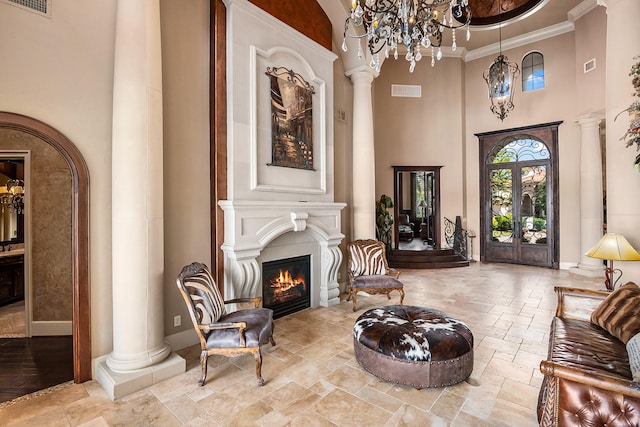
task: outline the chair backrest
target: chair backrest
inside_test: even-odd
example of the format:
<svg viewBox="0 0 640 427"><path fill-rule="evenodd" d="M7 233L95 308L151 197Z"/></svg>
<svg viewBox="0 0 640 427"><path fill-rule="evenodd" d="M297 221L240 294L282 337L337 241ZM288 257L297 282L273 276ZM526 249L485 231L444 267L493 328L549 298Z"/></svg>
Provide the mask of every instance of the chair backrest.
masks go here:
<svg viewBox="0 0 640 427"><path fill-rule="evenodd" d="M225 314L225 308L224 301L214 281L208 268L205 264L195 262L184 267L178 276L176 283L184 299L188 309L196 331L201 339L204 337L198 325L205 325L218 321L221 316Z"/></svg>
<svg viewBox="0 0 640 427"><path fill-rule="evenodd" d="M369 275L381 275L386 274L388 267L386 256L385 247L383 243L376 240L366 239L352 241L347 244L348 260L348 269L354 276Z"/></svg>
<svg viewBox="0 0 640 427"><path fill-rule="evenodd" d="M405 214L401 214L399 215L398 216L398 224L401 225L408 225L410 224L410 220L409 215Z"/></svg>

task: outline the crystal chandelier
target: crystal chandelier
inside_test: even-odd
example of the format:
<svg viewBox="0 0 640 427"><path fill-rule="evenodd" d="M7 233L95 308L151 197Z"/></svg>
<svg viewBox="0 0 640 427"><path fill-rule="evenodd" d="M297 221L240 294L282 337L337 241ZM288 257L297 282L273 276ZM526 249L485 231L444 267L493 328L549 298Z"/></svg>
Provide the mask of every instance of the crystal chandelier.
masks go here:
<svg viewBox="0 0 640 427"><path fill-rule="evenodd" d="M15 212L19 214L23 213L24 207L24 181L16 179L9 179L5 185L0 187L0 205L3 213L6 206L11 212Z"/></svg>
<svg viewBox="0 0 640 427"><path fill-rule="evenodd" d="M445 28L452 32L452 51L456 51L456 29L466 27L466 40L470 38L469 24L471 19L471 13L467 0L352 0L351 15L345 20L344 38L342 46L343 51L347 52L346 36L358 39L366 38L368 49L371 55L370 66L379 72L381 66L380 53L389 58L390 50L396 60L398 56L398 46L405 46L407 51L405 58L410 64L409 70L413 73L416 63L422 59L422 49L430 49L432 66L443 57L441 47ZM358 42L358 57L363 59L362 45ZM350 24L358 33L349 33Z"/></svg>
<svg viewBox="0 0 640 427"><path fill-rule="evenodd" d="M483 76L488 85L489 95L491 103L491 110L502 122L510 112L516 107L513 102L514 88L513 84L519 75L519 68L517 64L509 61L507 57L502 54L501 43L501 22L499 25L499 55L494 60L489 69L485 70ZM502 14L502 6L500 12Z"/></svg>

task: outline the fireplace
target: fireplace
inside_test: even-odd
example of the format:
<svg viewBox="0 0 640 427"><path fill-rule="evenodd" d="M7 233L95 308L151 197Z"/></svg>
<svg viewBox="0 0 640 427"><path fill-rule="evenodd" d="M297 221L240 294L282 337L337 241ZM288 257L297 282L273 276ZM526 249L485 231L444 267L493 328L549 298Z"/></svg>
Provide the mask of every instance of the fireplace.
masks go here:
<svg viewBox="0 0 640 427"><path fill-rule="evenodd" d="M301 256L262 263L262 284L263 306L272 309L274 313L274 318L279 318L303 309L310 307L310 255Z"/></svg>

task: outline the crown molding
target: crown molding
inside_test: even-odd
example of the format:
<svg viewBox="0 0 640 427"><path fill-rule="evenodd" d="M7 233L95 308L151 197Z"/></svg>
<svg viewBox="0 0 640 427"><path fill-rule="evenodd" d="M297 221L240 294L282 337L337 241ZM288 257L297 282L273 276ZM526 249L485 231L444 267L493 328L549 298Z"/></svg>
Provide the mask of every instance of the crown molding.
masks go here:
<svg viewBox="0 0 640 427"><path fill-rule="evenodd" d="M504 51L529 44L560 35L565 33L574 31L575 27L573 22L565 21L565 22L557 24L519 36L504 40L502 40L502 50ZM465 62L500 53L500 43L498 42L468 52L465 58Z"/></svg>
<svg viewBox="0 0 640 427"><path fill-rule="evenodd" d="M572 9L568 13L568 20L573 23L574 22L592 10L599 5L603 5L601 0L585 0L579 4Z"/></svg>

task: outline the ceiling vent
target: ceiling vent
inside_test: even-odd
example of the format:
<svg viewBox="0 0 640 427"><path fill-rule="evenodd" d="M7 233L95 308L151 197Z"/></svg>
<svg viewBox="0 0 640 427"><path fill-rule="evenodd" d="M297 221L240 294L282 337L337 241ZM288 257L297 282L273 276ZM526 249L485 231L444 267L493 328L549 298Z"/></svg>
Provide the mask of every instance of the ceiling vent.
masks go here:
<svg viewBox="0 0 640 427"><path fill-rule="evenodd" d="M596 59L594 58L584 63L584 73L587 73L595 69L596 67Z"/></svg>
<svg viewBox="0 0 640 427"><path fill-rule="evenodd" d="M51 0L0 0L3 3L13 5L29 11L37 13L44 16L50 17Z"/></svg>
<svg viewBox="0 0 640 427"><path fill-rule="evenodd" d="M393 84L391 89L391 97L408 97L421 98L421 85L399 85Z"/></svg>

